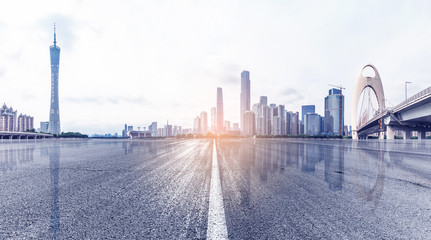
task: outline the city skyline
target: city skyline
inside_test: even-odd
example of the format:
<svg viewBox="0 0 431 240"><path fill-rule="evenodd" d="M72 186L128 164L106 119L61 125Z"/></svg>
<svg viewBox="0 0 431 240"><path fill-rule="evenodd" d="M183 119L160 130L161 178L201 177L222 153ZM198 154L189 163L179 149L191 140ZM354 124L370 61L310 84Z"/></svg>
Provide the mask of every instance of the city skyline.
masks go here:
<svg viewBox="0 0 431 240"><path fill-rule="evenodd" d="M52 23L57 22L57 37L62 44L62 61L60 93L62 127L64 131L80 131L84 133L119 132L125 122L138 126L147 126L153 121L165 124L166 120L190 129L195 115L214 106L214 88L221 87L224 93L224 119L233 123L240 122L240 73L244 70L250 71L252 78L250 104L258 103L258 96L268 96L268 103L284 104L287 111L300 112L301 105L316 104L316 113L324 116L324 99L330 84L343 85L345 97L345 124L350 125L350 103L355 81L363 65L373 63L380 71L389 106L404 99L404 81L411 81L407 93L411 95L427 87L431 73L426 64L431 54L430 8L426 3L374 3L372 8L360 1L347 3L336 1L326 4L315 2L309 7L300 2L285 3L275 2L240 4L221 1L217 4L184 2L180 3L166 3L106 1L106 13L96 11L97 4L69 0L60 6L43 1L25 4L34 11L22 11L21 5L13 2L5 4L0 11L0 32L3 37L0 41L0 101L17 108L34 117L36 127L42 121L47 121L50 85L49 55L46 49L48 44L53 42ZM221 17L226 21L213 21ZM380 28L374 27L377 21Z"/></svg>

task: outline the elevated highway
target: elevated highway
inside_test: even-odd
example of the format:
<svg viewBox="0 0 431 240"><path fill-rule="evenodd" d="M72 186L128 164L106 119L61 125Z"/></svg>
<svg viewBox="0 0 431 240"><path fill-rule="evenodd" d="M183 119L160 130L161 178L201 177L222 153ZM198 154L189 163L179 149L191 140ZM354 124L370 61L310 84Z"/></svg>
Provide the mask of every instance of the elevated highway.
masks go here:
<svg viewBox="0 0 431 240"><path fill-rule="evenodd" d="M369 135L377 133L380 139L384 139L385 134L387 139L395 139L395 131L402 131L404 139L410 138L413 130L418 133L418 138L422 139L426 138L426 133L431 131L431 87L429 87L403 101L394 107L390 108L385 107L383 88L380 77L375 67L369 64L362 68L371 67L376 72L375 77L365 77L361 75L358 79L356 84L355 93L353 100L352 117L353 137L354 139L365 138ZM357 112L357 108L360 94L366 87L370 87L376 95L379 107L374 116L366 122L361 124L357 123L358 119Z"/></svg>
<svg viewBox="0 0 431 240"><path fill-rule="evenodd" d="M4 131L0 131L0 139L40 139L51 138L54 136L50 134L41 133L27 132L14 132Z"/></svg>

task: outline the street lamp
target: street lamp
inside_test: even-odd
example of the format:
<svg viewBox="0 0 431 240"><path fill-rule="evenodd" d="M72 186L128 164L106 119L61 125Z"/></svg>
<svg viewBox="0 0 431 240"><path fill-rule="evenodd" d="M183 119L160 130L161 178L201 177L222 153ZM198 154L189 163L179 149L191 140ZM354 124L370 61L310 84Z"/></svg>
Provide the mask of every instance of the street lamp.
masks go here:
<svg viewBox="0 0 431 240"><path fill-rule="evenodd" d="M405 98L407 101L407 84L411 84L413 82L406 81L405 84Z"/></svg>

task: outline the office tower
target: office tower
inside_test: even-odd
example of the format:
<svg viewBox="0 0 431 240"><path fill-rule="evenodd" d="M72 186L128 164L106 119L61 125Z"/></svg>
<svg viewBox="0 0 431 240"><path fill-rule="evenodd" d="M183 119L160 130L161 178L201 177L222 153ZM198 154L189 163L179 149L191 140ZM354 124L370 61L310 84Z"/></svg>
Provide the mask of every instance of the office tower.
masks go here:
<svg viewBox="0 0 431 240"><path fill-rule="evenodd" d="M278 105L278 112L277 110L278 115L281 119L281 126L280 133L281 135L285 135L286 133L286 126L285 111L286 113L285 108L285 106L283 105Z"/></svg>
<svg viewBox="0 0 431 240"><path fill-rule="evenodd" d="M235 131L239 131L240 129L239 128L239 124L237 123L233 123L232 126L232 130Z"/></svg>
<svg viewBox="0 0 431 240"><path fill-rule="evenodd" d="M207 134L208 130L208 119L207 112L203 111L200 114L200 132L203 134Z"/></svg>
<svg viewBox="0 0 431 240"><path fill-rule="evenodd" d="M260 96L260 104L265 105L267 105L267 96Z"/></svg>
<svg viewBox="0 0 431 240"><path fill-rule="evenodd" d="M40 132L43 133L48 133L49 123L50 122L40 122Z"/></svg>
<svg viewBox="0 0 431 240"><path fill-rule="evenodd" d="M169 125L167 121L167 125L165 125L164 130L165 134L163 134L167 137L171 137L172 135L172 125Z"/></svg>
<svg viewBox="0 0 431 240"><path fill-rule="evenodd" d="M280 116L274 116L273 118L272 135L277 136L281 135L282 123L281 119L282 120Z"/></svg>
<svg viewBox="0 0 431 240"><path fill-rule="evenodd" d="M300 132L300 128L299 113L297 112L290 112L290 111L286 113L286 134L291 135L298 135Z"/></svg>
<svg viewBox="0 0 431 240"><path fill-rule="evenodd" d="M55 24L54 26L54 45L50 46L51 71L51 102L50 111L49 124L49 128L48 132L52 134L60 134L61 132L60 124L59 105L58 83L59 71L60 48L56 44L56 37Z"/></svg>
<svg viewBox="0 0 431 240"><path fill-rule="evenodd" d="M133 131L133 126L127 126L127 131Z"/></svg>
<svg viewBox="0 0 431 240"><path fill-rule="evenodd" d="M329 95L325 99L325 111L324 118L325 116L324 130L325 134L333 135L331 134L339 135L343 135L344 123L344 97L339 89L334 88L329 90Z"/></svg>
<svg viewBox="0 0 431 240"><path fill-rule="evenodd" d="M217 129L216 128L217 120L216 120L217 118L217 114L216 116L217 110L216 112L216 107L212 107L214 108L211 108L211 130L214 134L215 133Z"/></svg>
<svg viewBox="0 0 431 240"><path fill-rule="evenodd" d="M304 128L305 126L305 115L308 113L315 113L315 105L303 105L302 107L302 111L301 126L300 133L302 134L306 134L306 132Z"/></svg>
<svg viewBox="0 0 431 240"><path fill-rule="evenodd" d="M7 131L11 132L16 131L17 127L17 122L16 124L17 118L17 113L16 109L15 112L12 107L8 108L5 103L0 110L0 131Z"/></svg>
<svg viewBox="0 0 431 240"><path fill-rule="evenodd" d="M34 120L33 117L25 115L20 114L18 117L17 131L20 132L24 132L30 130L34 130L33 121Z"/></svg>
<svg viewBox="0 0 431 240"><path fill-rule="evenodd" d="M269 114L270 117L269 118L270 123L269 126L269 134L271 135L275 135L274 128L274 118L278 116L278 109L276 105L277 104L270 104L269 109L270 113Z"/></svg>
<svg viewBox="0 0 431 240"><path fill-rule="evenodd" d="M148 130L151 134L152 137L157 137L157 122L152 122L151 125L148 126Z"/></svg>
<svg viewBox="0 0 431 240"><path fill-rule="evenodd" d="M194 120L193 129L193 133L196 134L200 133L201 131L201 121L199 116L196 116Z"/></svg>
<svg viewBox="0 0 431 240"><path fill-rule="evenodd" d="M241 132L243 129L243 120L244 114L245 112L250 110L250 73L247 71L243 71L241 74L241 84L240 103L240 122Z"/></svg>
<svg viewBox="0 0 431 240"><path fill-rule="evenodd" d="M243 118L244 120L244 128L242 134L247 136L251 136L255 135L255 122L256 124L255 116L254 112L250 111L246 111L244 114Z"/></svg>
<svg viewBox="0 0 431 240"><path fill-rule="evenodd" d="M157 136L160 137L165 137L164 134L164 132L165 128L158 128L157 131Z"/></svg>
<svg viewBox="0 0 431 240"><path fill-rule="evenodd" d="M217 88L217 124L216 128L218 133L222 133L224 132L223 125L224 121L223 110L223 99L222 88Z"/></svg>
<svg viewBox="0 0 431 240"><path fill-rule="evenodd" d="M122 137L126 137L127 135L127 130L128 128L126 123L124 126L124 129L122 131Z"/></svg>
<svg viewBox="0 0 431 240"><path fill-rule="evenodd" d="M321 131L320 129L321 119L320 115L315 113L308 113L305 115L304 130L304 134L312 136L319 135Z"/></svg>
<svg viewBox="0 0 431 240"><path fill-rule="evenodd" d="M270 120L270 107L261 103L258 103L253 105L253 110L255 117L256 121L255 125L256 135L269 135L270 125L271 121ZM261 99L262 101L262 96Z"/></svg>

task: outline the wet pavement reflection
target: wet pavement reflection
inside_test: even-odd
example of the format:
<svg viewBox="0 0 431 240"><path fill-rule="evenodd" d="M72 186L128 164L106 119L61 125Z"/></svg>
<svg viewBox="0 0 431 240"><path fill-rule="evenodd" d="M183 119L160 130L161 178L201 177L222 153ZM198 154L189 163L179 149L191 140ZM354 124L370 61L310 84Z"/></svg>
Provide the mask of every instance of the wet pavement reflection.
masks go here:
<svg viewBox="0 0 431 240"><path fill-rule="evenodd" d="M359 239L378 238L424 238L431 230L431 224L429 220L431 216L431 141L391 141L301 140L271 139L221 139L218 146L222 169L222 181L226 207L229 237L233 239L250 238L298 239L307 238L344 238Z"/></svg>
<svg viewBox="0 0 431 240"><path fill-rule="evenodd" d="M431 234L431 141L376 141L273 139L220 139L216 141L228 235L230 239L390 239L427 239ZM108 141L75 140L65 141L9 141L0 142L0 218L0 239L95 239L99 238L154 239L205 239L211 174L212 140Z"/></svg>

